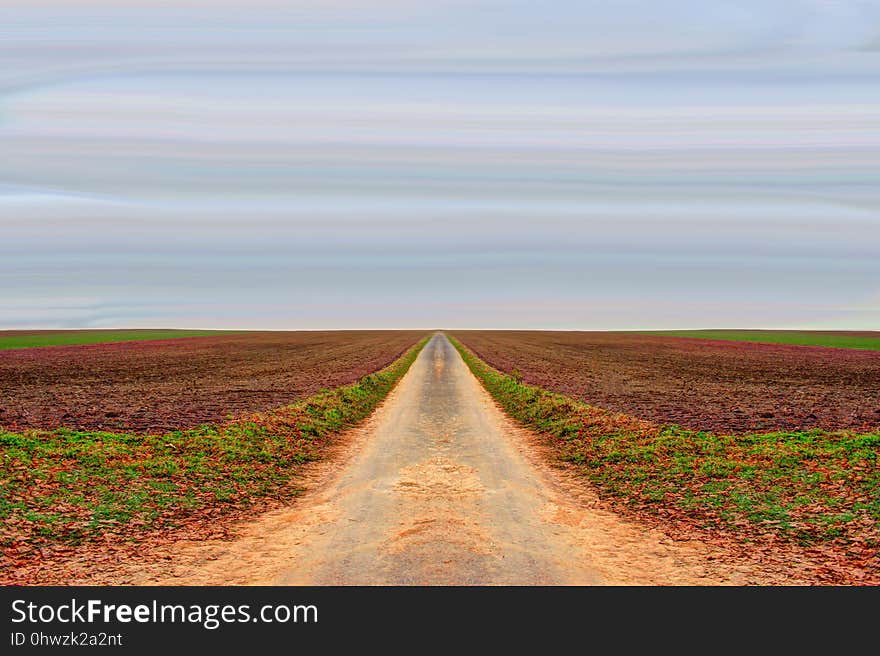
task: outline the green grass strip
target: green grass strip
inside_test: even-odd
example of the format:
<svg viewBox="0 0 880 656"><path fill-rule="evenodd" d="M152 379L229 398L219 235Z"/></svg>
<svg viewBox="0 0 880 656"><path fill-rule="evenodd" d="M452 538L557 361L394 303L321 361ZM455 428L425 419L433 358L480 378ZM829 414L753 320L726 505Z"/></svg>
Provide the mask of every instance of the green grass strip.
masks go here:
<svg viewBox="0 0 880 656"><path fill-rule="evenodd" d="M684 330L682 331L654 331L643 333L649 334L706 339L763 343L801 345L868 350L880 350L880 333L876 336L830 334L806 331L768 331L746 330Z"/></svg>
<svg viewBox="0 0 880 656"><path fill-rule="evenodd" d="M170 339L180 338L231 334L236 331L186 330L160 330L139 329L135 330L80 330L51 333L43 333L20 335L4 335L0 332L0 350L22 349L38 347L66 345L75 345Z"/></svg>

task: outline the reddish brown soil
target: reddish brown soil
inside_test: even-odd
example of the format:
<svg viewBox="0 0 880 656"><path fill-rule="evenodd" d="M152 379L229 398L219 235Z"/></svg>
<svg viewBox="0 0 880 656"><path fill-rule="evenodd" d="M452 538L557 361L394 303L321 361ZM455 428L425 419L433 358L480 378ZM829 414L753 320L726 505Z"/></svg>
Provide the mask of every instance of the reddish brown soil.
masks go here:
<svg viewBox="0 0 880 656"><path fill-rule="evenodd" d="M677 424L687 428L729 433L817 428L870 430L880 428L880 352L805 346L764 344L625 333L509 331L456 331L454 335L489 364L508 373L517 367L526 382L584 400L588 403L664 424Z"/></svg>
<svg viewBox="0 0 880 656"><path fill-rule="evenodd" d="M332 332L256 332L215 336L119 343L48 347L0 351L0 425L8 429L72 427L77 429L158 432L222 421L232 414L268 410L325 389L349 383L390 363L425 334L418 331L336 331Z"/></svg>

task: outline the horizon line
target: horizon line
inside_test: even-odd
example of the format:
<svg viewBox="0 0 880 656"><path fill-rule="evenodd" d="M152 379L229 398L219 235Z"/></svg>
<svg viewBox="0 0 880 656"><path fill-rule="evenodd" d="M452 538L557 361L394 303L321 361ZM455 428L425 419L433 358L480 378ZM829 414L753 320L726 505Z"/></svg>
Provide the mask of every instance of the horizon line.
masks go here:
<svg viewBox="0 0 880 656"><path fill-rule="evenodd" d="M498 327L366 327L270 328L210 327L172 327L162 326L158 327L142 326L115 326L111 327L0 327L0 332L37 331L118 331L122 330L244 332L333 332L356 331L438 331L519 331L552 332L666 332L689 331L783 331L824 332L831 331L862 332L880 332L880 327L865 328L845 327L767 327L746 326L677 327L597 328Z"/></svg>

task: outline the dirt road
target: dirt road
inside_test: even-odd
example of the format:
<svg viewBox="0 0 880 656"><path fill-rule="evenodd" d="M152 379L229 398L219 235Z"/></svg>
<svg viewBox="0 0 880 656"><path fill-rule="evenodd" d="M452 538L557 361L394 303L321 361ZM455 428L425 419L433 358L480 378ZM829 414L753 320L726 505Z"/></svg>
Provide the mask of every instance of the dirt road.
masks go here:
<svg viewBox="0 0 880 656"><path fill-rule="evenodd" d="M663 534L603 510L581 481L546 464L534 437L512 424L478 383L444 335L435 335L393 393L369 421L348 437L342 453L313 469L306 494L287 509L268 513L246 526L233 542L174 544L164 564L136 567L115 575L116 582L181 584L642 584L771 582L772 576L753 565L738 563L700 542L673 542Z"/></svg>

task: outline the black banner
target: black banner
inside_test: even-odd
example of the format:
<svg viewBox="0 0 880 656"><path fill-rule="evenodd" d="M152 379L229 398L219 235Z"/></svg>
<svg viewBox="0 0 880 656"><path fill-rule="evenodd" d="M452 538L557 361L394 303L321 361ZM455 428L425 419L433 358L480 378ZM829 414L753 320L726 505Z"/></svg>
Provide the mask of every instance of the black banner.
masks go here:
<svg viewBox="0 0 880 656"><path fill-rule="evenodd" d="M43 650L98 648L130 653L175 653L183 648L249 650L287 644L291 650L341 648L348 645L403 647L417 635L412 651L438 647L467 649L475 637L497 646L556 648L595 645L610 638L619 648L743 645L786 646L807 639L813 644L827 631L834 631L837 646L873 627L875 591L868 589L791 589L532 588L246 587L109 588L93 587L1 588L3 626L0 653L11 654Z"/></svg>

